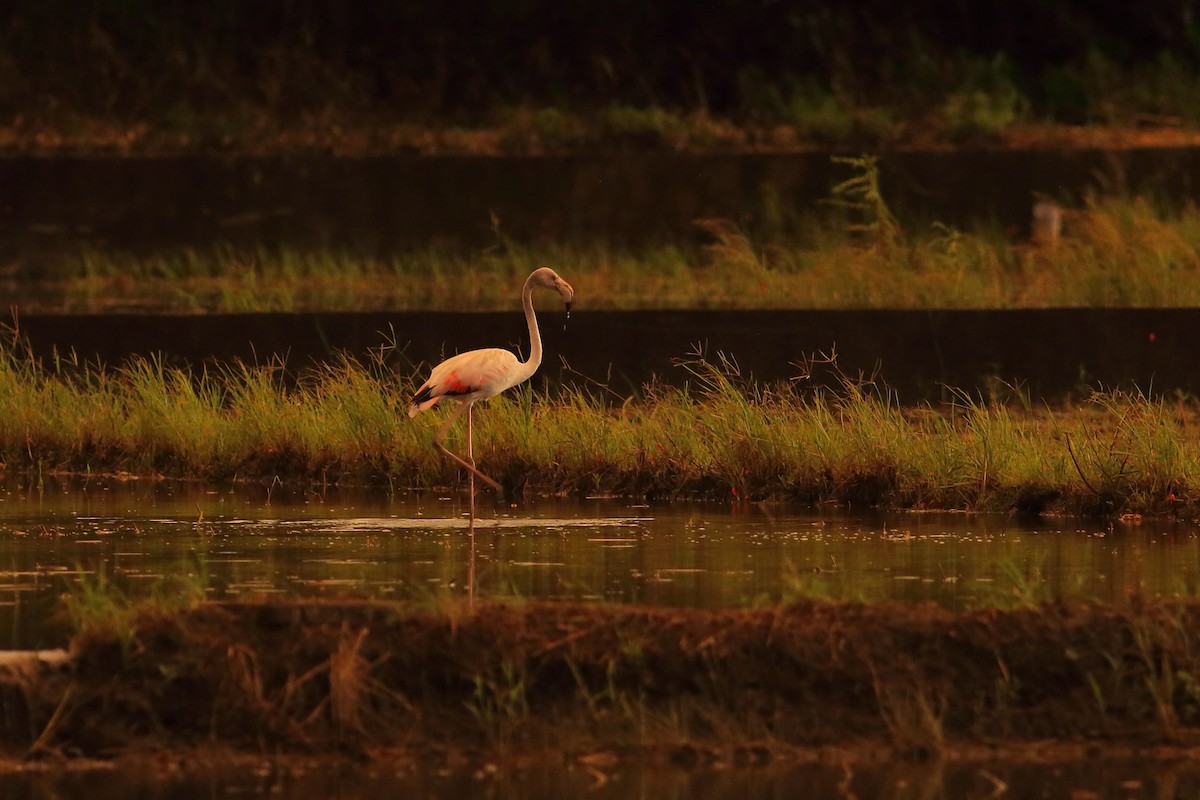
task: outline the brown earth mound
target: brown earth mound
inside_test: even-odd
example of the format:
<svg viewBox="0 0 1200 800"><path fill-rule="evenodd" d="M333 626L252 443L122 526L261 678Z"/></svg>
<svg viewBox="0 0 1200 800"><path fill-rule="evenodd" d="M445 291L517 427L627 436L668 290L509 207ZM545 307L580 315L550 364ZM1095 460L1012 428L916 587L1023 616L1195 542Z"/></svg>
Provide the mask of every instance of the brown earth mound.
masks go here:
<svg viewBox="0 0 1200 800"><path fill-rule="evenodd" d="M464 752L665 753L676 759L698 760L718 751L750 763L832 747L924 754L1055 741L1098 747L1191 746L1200 724L1200 604L1136 604L1130 608L1054 605L1035 609L952 613L930 605L806 603L766 609L713 611L538 603L512 605L451 603L430 610L367 602L206 604L175 616L144 616L125 634L78 636L68 668L0 671L0 732L10 755L33 752L105 756L142 749L219 745L247 751L391 753L433 750Z"/></svg>

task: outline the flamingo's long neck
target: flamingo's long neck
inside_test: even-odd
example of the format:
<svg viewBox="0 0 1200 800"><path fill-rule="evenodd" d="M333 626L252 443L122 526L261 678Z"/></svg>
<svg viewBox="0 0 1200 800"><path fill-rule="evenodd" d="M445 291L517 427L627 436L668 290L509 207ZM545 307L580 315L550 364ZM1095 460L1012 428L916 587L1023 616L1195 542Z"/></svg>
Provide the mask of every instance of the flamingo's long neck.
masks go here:
<svg viewBox="0 0 1200 800"><path fill-rule="evenodd" d="M523 288L522 297L523 310L527 321L530 339L530 353L528 359L523 364L522 373L517 383L527 380L534 374L540 365L543 354L541 337L532 301L533 285L528 279Z"/></svg>

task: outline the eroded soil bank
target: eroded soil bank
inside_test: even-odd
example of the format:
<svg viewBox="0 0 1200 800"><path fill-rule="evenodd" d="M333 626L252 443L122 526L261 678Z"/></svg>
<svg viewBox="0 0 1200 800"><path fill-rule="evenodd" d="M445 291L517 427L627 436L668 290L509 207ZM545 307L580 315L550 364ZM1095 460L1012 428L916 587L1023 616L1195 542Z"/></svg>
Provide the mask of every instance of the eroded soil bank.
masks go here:
<svg viewBox="0 0 1200 800"><path fill-rule="evenodd" d="M67 668L7 669L0 675L3 742L10 758L35 753L107 758L138 751L219 746L242 752L351 753L393 758L433 752L449 758L555 752L572 759L599 753L702 763L712 758L747 764L812 757L824 751L954 756L990 748L1045 748L1047 741L1077 750L1192 749L1200 719L1200 647L1195 640L1200 604L1136 604L1130 609L1083 605L954 614L931 605L806 603L752 610L707 611L557 603L479 604L451 601L432 609L366 602L300 602L204 604L175 615L144 614L122 632L78 635Z"/></svg>

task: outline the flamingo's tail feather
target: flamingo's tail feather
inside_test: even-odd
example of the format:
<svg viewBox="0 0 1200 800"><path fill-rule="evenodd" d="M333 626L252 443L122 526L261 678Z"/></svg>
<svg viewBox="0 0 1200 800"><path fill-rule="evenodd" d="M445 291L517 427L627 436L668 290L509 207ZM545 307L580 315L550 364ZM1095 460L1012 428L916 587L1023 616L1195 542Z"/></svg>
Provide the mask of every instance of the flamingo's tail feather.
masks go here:
<svg viewBox="0 0 1200 800"><path fill-rule="evenodd" d="M419 389L412 399L409 411L409 417L411 418L433 406L440 399L440 395L436 396L433 393L430 386L426 384Z"/></svg>

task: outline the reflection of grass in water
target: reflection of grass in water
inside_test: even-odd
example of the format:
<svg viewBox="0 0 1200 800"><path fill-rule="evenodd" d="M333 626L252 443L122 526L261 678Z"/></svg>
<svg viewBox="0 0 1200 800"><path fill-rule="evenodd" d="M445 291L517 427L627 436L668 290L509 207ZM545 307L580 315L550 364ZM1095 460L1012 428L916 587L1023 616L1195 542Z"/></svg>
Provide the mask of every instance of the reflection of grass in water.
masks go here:
<svg viewBox="0 0 1200 800"><path fill-rule="evenodd" d="M576 388L541 398L527 385L489 402L478 416L475 457L513 493L599 493L666 498L695 495L749 500L782 499L870 506L1037 512L1057 499L1060 508L1102 515L1172 510L1190 513L1200 481L1200 450L1193 445L1197 409L1191 401L1170 402L1118 391L1096 393L1090 401L1058 410L1027 409L960 397L948 406L902 409L885 386L842 376L840 388L807 388L806 382L764 387L742 377L730 357L715 362L695 353L681 364L693 375L689 387L648 386L645 396L614 408L608 396ZM398 487L454 485L456 470L429 445L434 419L410 421L403 412L415 381L395 378L388 364L394 353L384 348L364 363L346 357L295 378L275 364L208 366L198 372L141 358L114 369L61 358L41 362L10 346L0 350L0 454L10 472L126 472L218 480L239 479Z"/></svg>
<svg viewBox="0 0 1200 800"><path fill-rule="evenodd" d="M992 592L984 592L984 605L1012 608L1025 608L1034 607L1055 599L1051 588L1047 581L1044 569L1046 558L1043 554L1037 557L1025 559L1021 565L1011 559L1004 561L1000 566L999 584L991 586Z"/></svg>
<svg viewBox="0 0 1200 800"><path fill-rule="evenodd" d="M1051 581L1047 570L1048 552L1035 550L1019 557L1005 557L994 565L995 575L984 580L976 582L972 587L973 598L963 606L969 608L999 608L1008 609L1035 608L1064 598L1093 603L1095 599L1083 591L1089 576L1077 572L1072 573L1069 584Z"/></svg>
<svg viewBox="0 0 1200 800"><path fill-rule="evenodd" d="M833 602L848 602L867 603L878 602L892 596L892 589L883 584L891 578L882 579L862 574L860 570L846 569L832 560L829 567L799 568L791 558L783 558L780 602L785 604L803 600L823 600Z"/></svg>

